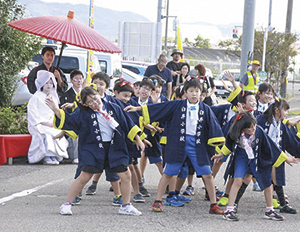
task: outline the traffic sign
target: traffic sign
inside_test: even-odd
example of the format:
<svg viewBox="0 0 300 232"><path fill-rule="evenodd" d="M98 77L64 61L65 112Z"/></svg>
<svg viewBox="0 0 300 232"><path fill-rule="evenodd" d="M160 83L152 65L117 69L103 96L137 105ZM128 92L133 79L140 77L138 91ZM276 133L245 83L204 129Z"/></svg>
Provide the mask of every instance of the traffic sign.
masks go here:
<svg viewBox="0 0 300 232"><path fill-rule="evenodd" d="M267 80L268 74L268 73L264 71L260 71L259 73L259 77L261 81L263 81Z"/></svg>

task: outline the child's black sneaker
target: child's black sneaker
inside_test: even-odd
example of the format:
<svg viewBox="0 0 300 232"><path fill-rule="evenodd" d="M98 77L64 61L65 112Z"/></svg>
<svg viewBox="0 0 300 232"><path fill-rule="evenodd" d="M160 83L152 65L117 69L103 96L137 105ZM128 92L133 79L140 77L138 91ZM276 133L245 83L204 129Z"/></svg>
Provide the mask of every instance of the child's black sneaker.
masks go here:
<svg viewBox="0 0 300 232"><path fill-rule="evenodd" d="M223 218L223 219L231 221L238 221L239 219L233 211L230 211L228 210L224 213Z"/></svg>
<svg viewBox="0 0 300 232"><path fill-rule="evenodd" d="M147 189L142 185L140 185L139 188L139 190L143 197L150 197L151 196Z"/></svg>
<svg viewBox="0 0 300 232"><path fill-rule="evenodd" d="M97 186L92 184L92 185L89 186L86 192L86 195L93 195L97 192L96 191Z"/></svg>
<svg viewBox="0 0 300 232"><path fill-rule="evenodd" d="M282 213L297 214L297 210L295 209L294 209L287 204L285 205L284 206L280 208L280 212Z"/></svg>
<svg viewBox="0 0 300 232"><path fill-rule="evenodd" d="M279 214L278 214L273 210L266 212L264 216L264 218L278 221L283 221L284 219L284 217Z"/></svg>
<svg viewBox="0 0 300 232"><path fill-rule="evenodd" d="M72 204L72 206L77 205L79 205L81 201L81 197L77 195L73 201Z"/></svg>

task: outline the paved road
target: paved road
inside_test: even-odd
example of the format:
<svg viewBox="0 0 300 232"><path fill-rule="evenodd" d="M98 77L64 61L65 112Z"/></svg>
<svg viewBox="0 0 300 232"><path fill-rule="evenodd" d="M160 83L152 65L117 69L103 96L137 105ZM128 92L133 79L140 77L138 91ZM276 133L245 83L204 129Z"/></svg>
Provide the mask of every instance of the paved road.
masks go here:
<svg viewBox="0 0 300 232"><path fill-rule="evenodd" d="M195 179L196 195L192 197L192 202L181 208L176 208L165 206L163 213L155 213L150 210L153 202L158 182L160 177L154 165L148 165L146 171L146 186L153 195L143 204L134 204L138 209L142 211L143 215L139 217L118 215L118 208L111 205L113 194L108 191L109 183L105 182L102 177L99 184L97 194L93 196L84 196L81 205L73 207L73 216L63 216L59 214L59 206L64 200L76 169L75 165L68 164L56 166L30 165L21 160L12 166L5 165L0 167L0 231L117 231L272 231L300 231L299 215L285 215L286 219L284 222L269 221L263 218L265 207L263 192L254 192L249 188L240 204L239 210L240 222L225 222L220 215L212 215L208 213L209 202L204 201L204 190L200 188L203 186L201 179ZM287 187L285 188L291 203L295 208L300 209L299 181L296 177L300 175L300 164L292 168L287 167ZM220 174L215 183L222 189L223 181Z"/></svg>
<svg viewBox="0 0 300 232"><path fill-rule="evenodd" d="M28 165L24 158L17 158L13 166L4 165L0 167L0 231L10 232L17 231L98 231L213 231L300 231L299 215L285 215L286 219L284 222L276 222L263 219L263 215L265 208L263 193L259 192L254 192L249 188L240 204L239 210L240 222L228 222L223 220L221 216L208 214L209 202L204 201L204 191L201 187L203 186L201 179L195 179L196 195L192 197L192 202L181 208L164 207L164 212L160 213L151 212L151 206L154 200L158 182L160 177L154 165L148 165L146 171L146 186L152 195L144 204L134 204L139 209L144 214L140 217L117 215L118 208L111 205L113 194L108 191L109 185L102 176L99 184L97 194L93 196L84 196L81 205L73 207L73 216L60 216L58 207L63 203L75 172L76 166L69 164L56 166ZM293 207L300 210L300 189L298 176L300 175L300 163L291 168L287 166L287 186L285 190ZM223 182L220 174L215 181L220 189L224 189ZM300 97L300 84L295 84L294 94ZM292 108L300 106L300 102L296 99L291 102ZM293 91L289 87L289 92ZM223 166L220 173L224 170Z"/></svg>

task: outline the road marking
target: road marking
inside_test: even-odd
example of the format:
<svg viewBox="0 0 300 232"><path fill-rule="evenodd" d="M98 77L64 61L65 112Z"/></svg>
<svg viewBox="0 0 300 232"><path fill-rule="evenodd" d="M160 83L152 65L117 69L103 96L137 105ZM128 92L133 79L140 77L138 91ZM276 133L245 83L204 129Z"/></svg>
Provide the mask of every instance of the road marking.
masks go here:
<svg viewBox="0 0 300 232"><path fill-rule="evenodd" d="M63 181L65 179L60 179L58 180L52 181L47 183L43 185L41 185L31 189L20 191L22 192L15 193L11 195L0 199L0 205L2 205L6 202L7 202L16 198L27 196L41 189L55 184Z"/></svg>

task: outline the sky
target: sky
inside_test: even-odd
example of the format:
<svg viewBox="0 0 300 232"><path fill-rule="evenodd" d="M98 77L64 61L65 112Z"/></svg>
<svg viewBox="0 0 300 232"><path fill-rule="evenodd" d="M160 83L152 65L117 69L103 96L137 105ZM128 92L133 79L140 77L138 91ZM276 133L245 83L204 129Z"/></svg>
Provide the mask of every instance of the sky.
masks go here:
<svg viewBox="0 0 300 232"><path fill-rule="evenodd" d="M242 26L243 22L244 4L244 0L169 0L169 15L178 17L182 37L195 38L199 34L204 37L208 37L213 40L221 36L219 31L213 26L200 27L190 24L196 22L204 22L216 25L226 25L232 23L239 24L235 26ZM155 22L157 19L157 10L158 0L94 0L94 5L119 11L129 11L143 15L151 21ZM272 9L271 26L276 28L274 29L283 33L285 29L287 7L288 0L272 0ZM255 27L261 28L268 26L269 10L269 6L270 0L256 0L255 11ZM298 23L300 20L300 1L296 0L292 2L293 4L292 31L296 31L300 32L300 24ZM89 5L90 0L41 0L47 2L64 2L74 4L80 3ZM172 23L169 23L169 32L172 32ZM162 0L164 8L166 1L166 0ZM165 19L162 19L164 32L164 25ZM162 14L165 14L165 10L163 9Z"/></svg>

